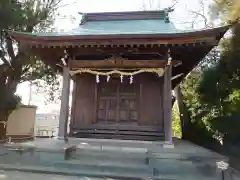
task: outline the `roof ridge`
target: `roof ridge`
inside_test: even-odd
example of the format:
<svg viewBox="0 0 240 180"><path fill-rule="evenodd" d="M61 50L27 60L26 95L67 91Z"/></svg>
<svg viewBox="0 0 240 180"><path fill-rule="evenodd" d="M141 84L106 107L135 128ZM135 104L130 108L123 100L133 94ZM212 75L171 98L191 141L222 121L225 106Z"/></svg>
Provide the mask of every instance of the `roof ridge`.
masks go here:
<svg viewBox="0 0 240 180"><path fill-rule="evenodd" d="M147 12L151 13L154 12L152 13L157 12L163 12L169 9L170 8L163 8L165 9L153 10L140 10L126 11L111 11L101 12L103 11L95 12L78 12L81 14L101 14L116 13L136 13L140 12L139 13L143 12Z"/></svg>
<svg viewBox="0 0 240 180"><path fill-rule="evenodd" d="M168 14L174 10L170 8L166 8L162 10L140 11L128 11L108 12L104 12L86 13L81 13L83 16L80 24L83 24L90 21L105 21L130 20L146 20L159 19L166 20L166 22L169 22Z"/></svg>

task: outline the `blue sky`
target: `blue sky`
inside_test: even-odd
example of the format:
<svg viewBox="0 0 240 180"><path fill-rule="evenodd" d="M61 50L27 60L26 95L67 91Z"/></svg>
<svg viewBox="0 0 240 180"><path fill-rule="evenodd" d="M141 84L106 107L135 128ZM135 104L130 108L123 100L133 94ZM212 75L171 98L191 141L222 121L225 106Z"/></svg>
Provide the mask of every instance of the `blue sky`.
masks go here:
<svg viewBox="0 0 240 180"><path fill-rule="evenodd" d="M151 10L162 9L171 6L175 2L170 0L64 0L60 5L59 14L54 25L57 31L61 30L68 31L77 27L80 21L80 16L77 12L99 12L122 11L130 11L143 10L145 3L145 9ZM171 21L173 21L178 29L185 29L190 25L185 22L191 22L194 15L190 13L190 10L200 11L199 0L177 0L180 2L175 5L175 11L170 15ZM37 105L38 107L38 112L44 112L59 111L60 105L59 103L55 104L52 103L47 105L44 104L44 93L36 95L34 95L35 89L33 86L32 104ZM23 103L27 104L29 99L29 87L28 83L25 83L18 86L17 94L22 97ZM208 7L212 0L204 0L205 8L205 14L207 14ZM203 24L201 22L194 28L202 28Z"/></svg>

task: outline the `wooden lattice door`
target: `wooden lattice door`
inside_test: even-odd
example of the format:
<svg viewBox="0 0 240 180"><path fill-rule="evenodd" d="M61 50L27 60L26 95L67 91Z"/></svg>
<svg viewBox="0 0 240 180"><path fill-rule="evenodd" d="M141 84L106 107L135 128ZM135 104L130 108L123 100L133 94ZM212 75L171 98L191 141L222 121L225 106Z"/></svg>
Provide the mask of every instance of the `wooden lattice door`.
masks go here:
<svg viewBox="0 0 240 180"><path fill-rule="evenodd" d="M119 79L112 79L111 81L103 83L100 83L98 87L98 111L97 115L98 121L99 123L110 124L128 124L137 123L138 116L137 105L137 89L136 85L127 83L121 83Z"/></svg>

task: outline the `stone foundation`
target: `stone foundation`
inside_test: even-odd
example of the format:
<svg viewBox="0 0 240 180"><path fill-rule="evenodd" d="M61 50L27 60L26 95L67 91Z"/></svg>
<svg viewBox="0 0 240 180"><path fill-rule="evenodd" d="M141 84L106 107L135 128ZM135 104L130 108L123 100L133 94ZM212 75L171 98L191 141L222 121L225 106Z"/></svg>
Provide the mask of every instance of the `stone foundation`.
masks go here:
<svg viewBox="0 0 240 180"><path fill-rule="evenodd" d="M133 141L115 140L111 140L77 139L71 138L66 141L55 139L40 139L27 143L21 143L6 145L9 152L7 155L1 156L0 162L5 164L0 164L0 169L5 170L17 170L27 172L34 172L50 174L59 174L79 176L95 177L135 179L167 179L178 180L182 179L187 180L203 180L218 180L221 173L216 166L216 161L227 161L226 158L218 154L192 144L188 142L177 139L174 140L174 148L164 148L164 142Z"/></svg>

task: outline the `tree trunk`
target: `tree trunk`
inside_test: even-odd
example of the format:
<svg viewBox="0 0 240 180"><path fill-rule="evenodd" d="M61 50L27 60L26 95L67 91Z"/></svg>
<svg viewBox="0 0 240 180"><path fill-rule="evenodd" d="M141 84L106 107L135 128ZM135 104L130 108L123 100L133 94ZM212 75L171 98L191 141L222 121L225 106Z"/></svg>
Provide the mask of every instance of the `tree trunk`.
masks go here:
<svg viewBox="0 0 240 180"><path fill-rule="evenodd" d="M7 122L8 116L6 113L6 112L0 110L0 140L4 140L6 137L6 127L4 123L5 122Z"/></svg>
<svg viewBox="0 0 240 180"><path fill-rule="evenodd" d="M178 106L180 116L180 120L182 133L182 139L188 139L188 135L190 130L189 128L190 122L190 117L188 113L188 111L183 101L183 96L182 94L180 85L176 86L178 87L175 87L174 91Z"/></svg>
<svg viewBox="0 0 240 180"><path fill-rule="evenodd" d="M182 139L187 140L206 148L215 149L215 150L218 149L219 151L220 144L216 139L212 138L212 134L208 132L208 131L206 128L202 127L197 123L193 123L191 122L191 118L188 110L183 100L183 94L182 94L180 86L179 86L174 89L174 90L176 98L178 105L180 117L182 133Z"/></svg>

